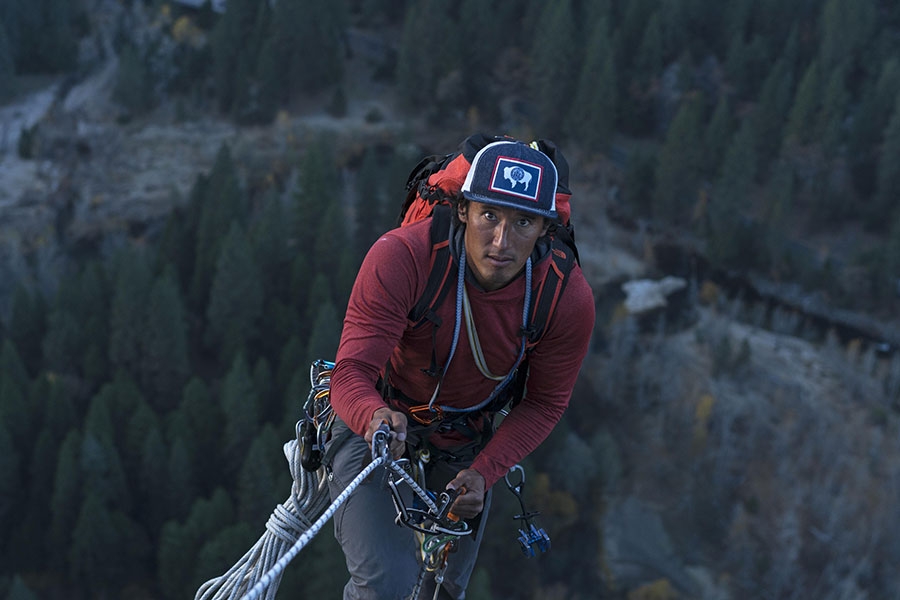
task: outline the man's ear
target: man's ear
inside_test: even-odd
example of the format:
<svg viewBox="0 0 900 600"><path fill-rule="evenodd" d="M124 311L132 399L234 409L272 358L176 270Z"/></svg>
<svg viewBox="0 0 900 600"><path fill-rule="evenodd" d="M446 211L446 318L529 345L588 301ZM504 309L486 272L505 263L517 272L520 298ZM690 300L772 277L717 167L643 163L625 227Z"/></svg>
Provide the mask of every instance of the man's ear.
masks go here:
<svg viewBox="0 0 900 600"><path fill-rule="evenodd" d="M461 223L467 223L467 211L468 203L462 202L457 205L457 214L458 218Z"/></svg>

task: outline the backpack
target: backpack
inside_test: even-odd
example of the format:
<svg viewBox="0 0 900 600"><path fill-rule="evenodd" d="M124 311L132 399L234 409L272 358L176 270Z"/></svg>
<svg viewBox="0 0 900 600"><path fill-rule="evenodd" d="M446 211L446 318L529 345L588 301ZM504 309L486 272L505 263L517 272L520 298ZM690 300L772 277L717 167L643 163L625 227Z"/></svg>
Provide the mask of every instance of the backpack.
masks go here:
<svg viewBox="0 0 900 600"><path fill-rule="evenodd" d="M397 220L398 226L405 226L431 217L431 269L423 294L410 312L409 319L418 327L430 321L436 328L440 324L433 309L441 304L454 283L453 270L455 266L451 256L448 234L452 217L451 199L460 192L472 161L479 150L492 142L513 139L505 136L487 136L483 134L474 134L465 139L456 153L425 156L412 170L407 178L405 200ZM560 223L550 229L550 249L552 264L542 279L533 282L533 305L528 329L524 332L527 336L526 351L530 351L539 343L561 297L571 270L580 261L574 239L574 229L570 221L570 191L568 187L568 164L555 144L547 140L539 140L536 144L538 149L548 156L557 168L558 180L556 196L556 207ZM521 399L527 374L527 357L511 386L513 405ZM433 376L439 376L441 369L433 352L431 368L425 372Z"/></svg>

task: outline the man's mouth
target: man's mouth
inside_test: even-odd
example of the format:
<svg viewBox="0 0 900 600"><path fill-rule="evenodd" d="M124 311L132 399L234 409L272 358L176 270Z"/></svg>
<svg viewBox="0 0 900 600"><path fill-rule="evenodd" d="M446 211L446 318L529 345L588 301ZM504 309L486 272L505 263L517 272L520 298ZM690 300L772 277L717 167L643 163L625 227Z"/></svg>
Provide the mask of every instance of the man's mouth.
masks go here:
<svg viewBox="0 0 900 600"><path fill-rule="evenodd" d="M492 255L488 255L486 258L489 263L497 267L504 267L508 265L514 261L511 257L498 256Z"/></svg>

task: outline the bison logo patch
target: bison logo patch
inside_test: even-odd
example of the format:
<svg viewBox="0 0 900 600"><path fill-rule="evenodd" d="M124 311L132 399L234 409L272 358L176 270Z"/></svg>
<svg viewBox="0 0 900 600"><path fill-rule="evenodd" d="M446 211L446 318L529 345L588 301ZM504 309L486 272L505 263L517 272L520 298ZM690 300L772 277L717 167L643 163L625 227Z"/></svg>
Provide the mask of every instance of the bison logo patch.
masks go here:
<svg viewBox="0 0 900 600"><path fill-rule="evenodd" d="M501 156L497 159L490 187L492 191L513 195L522 198L537 202L542 174L542 166L520 160Z"/></svg>

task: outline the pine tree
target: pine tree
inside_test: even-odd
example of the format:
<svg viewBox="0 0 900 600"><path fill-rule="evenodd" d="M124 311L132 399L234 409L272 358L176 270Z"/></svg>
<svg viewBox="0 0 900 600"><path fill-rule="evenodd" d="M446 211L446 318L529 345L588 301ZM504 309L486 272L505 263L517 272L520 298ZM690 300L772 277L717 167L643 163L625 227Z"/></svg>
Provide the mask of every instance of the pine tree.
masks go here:
<svg viewBox="0 0 900 600"><path fill-rule="evenodd" d="M257 530L253 528L247 523L241 522L221 527L204 539L200 550L196 555L196 561L193 566L196 574L193 579L197 585L191 587L197 588L201 582L220 575L230 569L234 562L244 554L247 548L251 547L258 538Z"/></svg>
<svg viewBox="0 0 900 600"><path fill-rule="evenodd" d="M371 246L385 230L381 228L384 221L383 214L386 208L386 199L387 195L382 177L377 150L374 146L369 146L366 150L355 181L356 195L356 226L352 241L357 255L361 258L365 255Z"/></svg>
<svg viewBox="0 0 900 600"><path fill-rule="evenodd" d="M531 68L530 75L531 83L529 94L534 104L536 116L534 126L539 133L535 137L553 139L560 139L562 132L563 117L569 109L577 76L574 36L576 29L570 0L562 0L546 4L541 18L542 26L537 28L534 42L531 48Z"/></svg>
<svg viewBox="0 0 900 600"><path fill-rule="evenodd" d="M239 517L242 521L249 523L263 523L272 511L283 499L286 490L280 488L279 483L284 483L273 468L272 455L277 456L280 442L271 425L267 425L253 440L239 473L236 497Z"/></svg>
<svg viewBox="0 0 900 600"><path fill-rule="evenodd" d="M448 4L439 0L427 0L423 2L414 3L407 9L399 45L396 69L396 83L398 96L406 108L413 109L433 105L435 101L435 91L443 78L459 66L458 33L453 30L454 25ZM442 43L437 45L430 43L434 39L441 39ZM422 48L431 48L427 53Z"/></svg>
<svg viewBox="0 0 900 600"><path fill-rule="evenodd" d="M704 174L708 177L714 177L717 173L726 150L731 140L735 125L728 97L723 95L718 100L716 107L704 133L703 143L704 151Z"/></svg>
<svg viewBox="0 0 900 600"><path fill-rule="evenodd" d="M296 373L300 373L307 377L307 383L310 365L306 360L307 354L305 344L301 341L300 337L295 335L291 337L287 344L283 346L279 360L276 375L276 383L278 391L285 392Z"/></svg>
<svg viewBox="0 0 900 600"><path fill-rule="evenodd" d="M817 62L812 62L806 71L798 86L788 118L785 141L797 144L802 146L811 142L814 138L816 119L820 111L821 85L820 69Z"/></svg>
<svg viewBox="0 0 900 600"><path fill-rule="evenodd" d="M347 246L346 237L344 233L346 219L342 207L335 196L323 209L323 213L321 217L321 226L316 229L313 251L313 256L318 258L319 262L315 266L316 273L327 275L327 286L330 298L336 298L339 287L339 260Z"/></svg>
<svg viewBox="0 0 900 600"><path fill-rule="evenodd" d="M165 523L161 531L156 558L157 568L157 580L163 593L163 597L169 600L190 597L196 592L197 587L190 587L193 565L192 559L196 554L197 548L191 548L191 536L187 526L183 526L174 520ZM211 573L210 577L220 575Z"/></svg>
<svg viewBox="0 0 900 600"><path fill-rule="evenodd" d="M333 156L333 149L329 141L324 138L320 138L306 150L299 165L298 189L294 191L291 201L291 233L296 242L296 252L304 256L310 263L317 257L313 254L318 234L309 224L313 216L320 216L323 212L323 203L336 199L335 190L339 188L340 180Z"/></svg>
<svg viewBox="0 0 900 600"><path fill-rule="evenodd" d="M664 56L662 27L660 13L657 11L652 14L644 30L643 37L635 55L634 64L636 75L642 82L646 83L659 77L662 73Z"/></svg>
<svg viewBox="0 0 900 600"><path fill-rule="evenodd" d="M848 62L862 55L862 49L869 44L872 39L878 17L877 3L872 0L827 0L822 8L820 20L822 35L819 47L819 62L824 72L829 73L843 65L852 68Z"/></svg>
<svg viewBox="0 0 900 600"><path fill-rule="evenodd" d="M757 133L756 137L758 142L757 155L761 158L760 173L767 173L767 163L776 157L782 144L784 126L786 120L785 116L790 109L793 91L793 79L788 62L780 58L774 65L762 84L757 105L749 117L753 128Z"/></svg>
<svg viewBox="0 0 900 600"><path fill-rule="evenodd" d="M8 540L16 519L20 517L23 498L23 474L21 468L22 455L16 450L12 437L9 432L5 420L0 420L0 539ZM4 556L6 543L4 541L0 546L0 556Z"/></svg>
<svg viewBox="0 0 900 600"><path fill-rule="evenodd" d="M837 68L831 72L824 90L821 109L818 116L817 137L821 142L826 157L832 157L836 156L843 141L845 119L850 97L846 87L846 71L842 68Z"/></svg>
<svg viewBox="0 0 900 600"><path fill-rule="evenodd" d="M648 218L653 216L653 209L652 205L655 186L656 166L656 158L648 153L638 151L629 156L626 166L623 188L623 196L626 204L637 216Z"/></svg>
<svg viewBox="0 0 900 600"><path fill-rule="evenodd" d="M35 429L40 415L28 403L26 394L12 380L4 377L4 373L0 370L0 422L6 424L12 437L16 450L24 456L28 456L31 451L31 446L34 442Z"/></svg>
<svg viewBox="0 0 900 600"><path fill-rule="evenodd" d="M466 74L462 82L465 107L476 105L481 109L489 109L494 99L493 95L488 91L492 76L491 69L496 63L504 44L509 44L510 37L508 21L504 21L505 13L497 4L504 4L491 0L463 0L459 8L458 29L458 39L463 41L468 40L479 40L479 43L458 43L457 47L461 56L459 69ZM484 31L496 32L492 35L483 35Z"/></svg>
<svg viewBox="0 0 900 600"><path fill-rule="evenodd" d="M169 215L161 237L157 245L156 272L168 265L176 269L180 290L190 290L196 261L197 235L204 201L208 193L210 183L207 175L199 173L192 185L186 205L182 207L180 200L174 200L175 207Z"/></svg>
<svg viewBox="0 0 900 600"><path fill-rule="evenodd" d="M141 347L148 323L146 319L146 301L152 285L152 276L145 256L140 251L130 250L122 253L116 260L114 289L111 303L110 318L109 361L112 366L125 370L134 377L139 377L142 362Z"/></svg>
<svg viewBox="0 0 900 600"><path fill-rule="evenodd" d="M82 345L79 365L81 374L90 389L95 389L107 377L107 366L109 331L109 304L110 290L105 274L98 261L92 259L83 269L78 280L77 317L81 323Z"/></svg>
<svg viewBox="0 0 900 600"><path fill-rule="evenodd" d="M877 157L884 130L891 115L894 100L900 93L900 62L895 58L890 58L883 63L878 79L866 86L861 95L860 101L851 121L847 144L847 156L850 163L855 189L863 199L869 199L875 191L877 183Z"/></svg>
<svg viewBox="0 0 900 600"><path fill-rule="evenodd" d="M280 402L275 401L274 383L271 366L265 357L261 357L256 362L253 368L252 375L254 385L260 400L260 418L262 423L279 423L282 418Z"/></svg>
<svg viewBox="0 0 900 600"><path fill-rule="evenodd" d="M15 575L12 580L7 597L7 600L38 600L38 597L35 592L30 589L20 575Z"/></svg>
<svg viewBox="0 0 900 600"><path fill-rule="evenodd" d="M219 405L214 399L203 380L195 376L188 382L183 391L182 402L178 410L184 420L192 445L191 457L193 461L193 470L203 491L210 493L219 477L219 473L204 467L209 464L221 461L220 442L220 434L224 426L224 416Z"/></svg>
<svg viewBox="0 0 900 600"><path fill-rule="evenodd" d="M571 109L565 126L570 137L577 140L584 148L595 151L602 151L609 145L616 123L617 97L615 63L609 38L608 23L604 20L595 25L582 64L581 71Z"/></svg>
<svg viewBox="0 0 900 600"><path fill-rule="evenodd" d="M208 179L208 185L202 187L203 197L199 199L200 203L194 255L195 259L189 295L192 307L199 310L207 305L210 289L221 247L233 220L244 224L247 213L243 191L237 178L235 165L228 144L223 144L220 148Z"/></svg>
<svg viewBox="0 0 900 600"><path fill-rule="evenodd" d="M0 15L0 103L4 102L10 98L15 91L16 87L15 70L15 65L11 48L2 17Z"/></svg>
<svg viewBox="0 0 900 600"><path fill-rule="evenodd" d="M161 464L160 455L149 453L146 447L148 437L152 434L157 436L161 444L164 443L161 431L162 426L159 418L146 402L142 402L134 411L127 423L121 445L121 453L122 465L129 479L129 489L138 490L138 504L146 503L148 490L143 487L157 480L143 475L143 464L145 460L153 460L155 465Z"/></svg>
<svg viewBox="0 0 900 600"><path fill-rule="evenodd" d="M259 427L259 399L244 355L239 352L235 357L228 373L222 385L221 402L224 418L224 427L222 439L225 472L236 476L240 468Z"/></svg>
<svg viewBox="0 0 900 600"><path fill-rule="evenodd" d="M132 508L132 500L125 474L118 451L112 443L91 431L86 431L82 440L79 466L83 481L84 489L91 489L103 499L104 505L112 509L128 511Z"/></svg>
<svg viewBox="0 0 900 600"><path fill-rule="evenodd" d="M685 223L692 210L697 198L699 176L702 165L702 106L698 99L689 97L682 104L667 132L665 141L658 160L656 172L656 186L653 203L653 216L669 223Z"/></svg>
<svg viewBox="0 0 900 600"><path fill-rule="evenodd" d="M120 551L121 537L115 526L113 519L98 490L87 488L86 497L73 526L72 543L68 553L69 563L69 577L81 587L90 590L99 597L114 590L114 583L118 576L122 557ZM115 556L118 560L109 560L110 556Z"/></svg>
<svg viewBox="0 0 900 600"><path fill-rule="evenodd" d="M56 378L44 373L33 381L29 395L31 405L39 408L43 414L43 428L47 430L60 441L65 437L76 421L76 410L71 393L63 382Z"/></svg>
<svg viewBox="0 0 900 600"><path fill-rule="evenodd" d="M145 332L141 340L141 377L142 387L152 405L162 412L175 407L180 401L182 389L190 373L191 369L188 353L188 336L185 310L180 293L170 271L157 278L146 301L146 319Z"/></svg>
<svg viewBox="0 0 900 600"><path fill-rule="evenodd" d="M250 226L249 235L254 257L259 269L267 300L271 298L286 299L289 293L289 276L292 253L289 243L290 235L290 228L287 218L286 209L278 192L273 188L266 192L262 199L259 213Z"/></svg>
<svg viewBox="0 0 900 600"><path fill-rule="evenodd" d="M264 124L270 122L275 113L277 99L264 98L258 71L261 65L262 48L264 47L271 25L271 5L267 1L257 5L252 32L248 39L242 40L243 45L237 59L237 64L234 76L235 97L232 112L240 124Z"/></svg>
<svg viewBox="0 0 900 600"><path fill-rule="evenodd" d="M882 279L885 283L884 287L889 290L888 294L892 295L896 294L897 287L900 286L900 277L896 274L900 273L900 209L895 208L892 213L892 223L885 249L884 272L880 274Z"/></svg>
<svg viewBox="0 0 900 600"><path fill-rule="evenodd" d="M72 540L72 529L81 507L82 481L80 463L81 434L74 429L67 434L60 447L55 473L50 508L51 521L48 535L47 546L51 551L48 561L53 568L62 568L67 559L66 553Z"/></svg>
<svg viewBox="0 0 900 600"><path fill-rule="evenodd" d="M43 350L47 367L54 372L61 373L73 374L75 369L73 360L81 350L79 343L80 336L78 320L69 312L61 310L55 310L48 316L48 330L43 342Z"/></svg>
<svg viewBox="0 0 900 600"><path fill-rule="evenodd" d="M223 243L217 264L206 315L207 319L206 340L208 348L217 348L220 359L224 364L229 364L239 350L256 341L263 303L262 290L259 275L248 240L238 224L234 221Z"/></svg>
<svg viewBox="0 0 900 600"><path fill-rule="evenodd" d="M342 79L344 70L343 53L343 32L347 21L342 2L313 0L303 3L275 3L274 26L273 35L278 45L289 98L294 98L303 93L322 90L329 85L337 83ZM316 61L308 60L315 55Z"/></svg>
<svg viewBox="0 0 900 600"><path fill-rule="evenodd" d="M40 366L42 355L41 341L45 335L46 314L47 310L42 296L37 292L32 293L22 283L16 285L12 296L11 313L7 330L9 338L13 341L20 356L27 368L29 373L36 374Z"/></svg>
<svg viewBox="0 0 900 600"><path fill-rule="evenodd" d="M755 248L747 213L744 209L748 204L755 177L756 162L755 151L755 133L746 121L734 138L723 162L721 174L715 186L709 212L709 250L711 259L718 264L739 268L751 268L764 265L764 257Z"/></svg>
<svg viewBox="0 0 900 600"><path fill-rule="evenodd" d="M866 222L871 229L878 231L884 231L893 224L894 220L898 213L896 206L896 194L900 186L900 95L898 95L892 114L885 133L883 146L877 172L877 190L871 203L871 208L866 211L868 218Z"/></svg>
<svg viewBox="0 0 900 600"><path fill-rule="evenodd" d="M113 98L129 111L135 114L142 114L153 108L154 104L152 76L137 47L132 44L126 44L122 50L119 60L115 86L113 90Z"/></svg>
<svg viewBox="0 0 900 600"><path fill-rule="evenodd" d="M210 39L213 62L215 88L219 109L227 113L232 109L238 93L235 75L245 42L252 37L259 3L254 0L230 0L226 11L216 24Z"/></svg>
<svg viewBox="0 0 900 600"><path fill-rule="evenodd" d="M160 530L166 521L177 516L170 512L167 500L170 492L177 482L169 481L166 462L168 453L165 441L159 428L154 428L147 432L142 442L139 466L134 470L139 476L137 490L139 494L136 508L149 532L153 535Z"/></svg>
<svg viewBox="0 0 900 600"><path fill-rule="evenodd" d="M73 69L76 65L78 54L77 40L72 26L73 6L68 0L44 0L42 10L41 34L36 39L36 45L42 61L43 72L64 72Z"/></svg>
<svg viewBox="0 0 900 600"><path fill-rule="evenodd" d="M172 444L165 464L166 484L163 488L164 492L163 504L171 518L181 519L187 516L198 490L197 482L191 459L187 447L187 443L182 437L176 437Z"/></svg>
<svg viewBox="0 0 900 600"><path fill-rule="evenodd" d="M22 480L27 482L27 490L21 489L23 504L18 510L9 535L0 534L5 543L0 541L0 557L5 550L7 565L15 571L26 572L34 572L46 566L47 549L45 536L52 492L52 478L46 475L54 472L61 439L45 427L38 435L28 465L23 460L22 467L28 467L23 473L29 475ZM18 490L10 490L6 485L21 484L13 478L5 479L4 468L15 455L6 456L4 449L0 459L0 497L12 502ZM0 446L4 445L2 440L4 433L0 431ZM0 516L0 524L4 520Z"/></svg>
<svg viewBox="0 0 900 600"><path fill-rule="evenodd" d="M341 322L332 302L326 302L319 306L308 341L306 355L309 363L320 358L333 361L336 353L341 331Z"/></svg>

